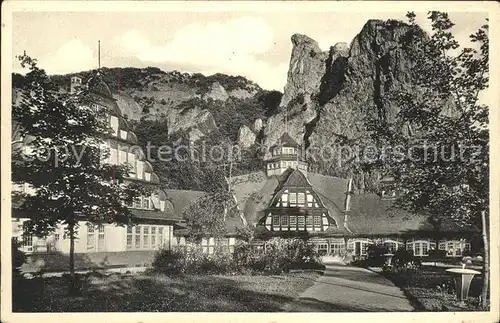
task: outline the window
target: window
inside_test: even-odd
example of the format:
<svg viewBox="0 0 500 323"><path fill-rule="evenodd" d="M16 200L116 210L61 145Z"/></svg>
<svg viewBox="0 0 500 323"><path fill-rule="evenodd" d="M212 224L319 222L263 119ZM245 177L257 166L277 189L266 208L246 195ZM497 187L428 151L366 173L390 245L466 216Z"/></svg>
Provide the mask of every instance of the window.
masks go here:
<svg viewBox="0 0 500 323"><path fill-rule="evenodd" d="M305 193L298 193L297 198L298 205L303 207L305 203Z"/></svg>
<svg viewBox="0 0 500 323"><path fill-rule="evenodd" d="M284 193L286 194L282 194L282 200L281 198L282 204L283 207L287 207L288 205L288 193Z"/></svg>
<svg viewBox="0 0 500 323"><path fill-rule="evenodd" d="M148 198L143 198L142 205L144 209L150 209L150 199Z"/></svg>
<svg viewBox="0 0 500 323"><path fill-rule="evenodd" d="M344 253L345 245L345 243L336 241L337 242L331 242L330 245L330 254L333 255L340 255Z"/></svg>
<svg viewBox="0 0 500 323"><path fill-rule="evenodd" d="M308 202L307 206L309 207L312 207L313 206L313 202L314 200L313 195L310 195L312 194L307 193L307 204Z"/></svg>
<svg viewBox="0 0 500 323"><path fill-rule="evenodd" d="M470 250L470 243L469 243L464 240L452 240L448 241L441 241L439 242L439 246L440 250L446 250L446 255L450 257L458 256L462 256L464 251L469 250Z"/></svg>
<svg viewBox="0 0 500 323"><path fill-rule="evenodd" d="M389 240L387 241L385 241L384 244L388 248L390 252L394 252L398 250L398 242Z"/></svg>
<svg viewBox="0 0 500 323"><path fill-rule="evenodd" d="M159 247L162 247L163 245L163 227L159 227L158 230L158 243Z"/></svg>
<svg viewBox="0 0 500 323"><path fill-rule="evenodd" d="M140 249L141 245L141 227L136 227L135 230L135 236L134 234L135 242L135 249Z"/></svg>
<svg viewBox="0 0 500 323"><path fill-rule="evenodd" d="M118 136L119 124L118 118L115 116L111 116L110 119L111 127L113 130L115 136Z"/></svg>
<svg viewBox="0 0 500 323"><path fill-rule="evenodd" d="M288 227L288 216L285 215L284 217L283 215L280 217L281 221L281 226L284 227Z"/></svg>
<svg viewBox="0 0 500 323"><path fill-rule="evenodd" d="M119 160L119 164L122 164L127 162L127 152L123 150L119 150L118 154Z"/></svg>
<svg viewBox="0 0 500 323"><path fill-rule="evenodd" d="M104 251L105 247L105 242L104 227L103 225L99 225L98 230L98 251Z"/></svg>
<svg viewBox="0 0 500 323"><path fill-rule="evenodd" d="M305 217L303 216L298 216L298 229L300 230L304 230L305 228Z"/></svg>
<svg viewBox="0 0 500 323"><path fill-rule="evenodd" d="M280 223L280 219L279 215L273 215L272 220L273 228L279 228Z"/></svg>
<svg viewBox="0 0 500 323"><path fill-rule="evenodd" d="M154 249L156 248L156 227L152 226L154 227L151 227L151 248Z"/></svg>
<svg viewBox="0 0 500 323"><path fill-rule="evenodd" d="M45 239L41 238L37 238L36 241L34 248L34 252L47 252L47 243Z"/></svg>
<svg viewBox="0 0 500 323"><path fill-rule="evenodd" d="M323 256L327 254L328 252L328 244L326 243L319 243L318 246L318 252L320 256Z"/></svg>
<svg viewBox="0 0 500 323"><path fill-rule="evenodd" d="M137 178L142 179L143 179L143 170L144 170L143 166L143 162L138 160L136 162Z"/></svg>
<svg viewBox="0 0 500 323"><path fill-rule="evenodd" d="M418 257L426 256L428 255L429 247L429 242L427 241L420 240L418 241L411 242L407 244L407 249L409 250L413 250L414 257L415 256L420 256Z"/></svg>
<svg viewBox="0 0 500 323"><path fill-rule="evenodd" d="M321 225L321 216L315 215L314 218L314 226L316 227L320 227Z"/></svg>
<svg viewBox="0 0 500 323"><path fill-rule="evenodd" d="M295 193L290 193L289 198L290 202L290 206L293 207L297 206L297 194Z"/></svg>
<svg viewBox="0 0 500 323"><path fill-rule="evenodd" d="M135 197L137 198L134 198L133 204L133 208L139 208L137 209L141 208L141 198L139 197Z"/></svg>
<svg viewBox="0 0 500 323"><path fill-rule="evenodd" d="M130 168L129 172L133 177L133 173L134 175L136 170L135 167L135 153L133 152L129 152L128 155L128 162L131 168Z"/></svg>
<svg viewBox="0 0 500 323"><path fill-rule="evenodd" d="M28 252L34 251L33 250L33 236L28 234L24 235L23 236L23 249Z"/></svg>
<svg viewBox="0 0 500 323"><path fill-rule="evenodd" d="M91 250L95 249L95 230L94 225L93 225L89 223L87 225L87 250Z"/></svg>
<svg viewBox="0 0 500 323"><path fill-rule="evenodd" d="M313 216L306 216L306 226L312 226L313 224Z"/></svg>
<svg viewBox="0 0 500 323"><path fill-rule="evenodd" d="M290 216L289 219L290 227L293 229L295 229L297 225L297 217L295 216Z"/></svg>
<svg viewBox="0 0 500 323"><path fill-rule="evenodd" d="M127 229L127 249L132 249L133 245L133 228L132 226L128 226Z"/></svg>
<svg viewBox="0 0 500 323"><path fill-rule="evenodd" d="M149 232L149 228L148 226L144 226L143 229L143 248L149 248L149 241L150 237Z"/></svg>

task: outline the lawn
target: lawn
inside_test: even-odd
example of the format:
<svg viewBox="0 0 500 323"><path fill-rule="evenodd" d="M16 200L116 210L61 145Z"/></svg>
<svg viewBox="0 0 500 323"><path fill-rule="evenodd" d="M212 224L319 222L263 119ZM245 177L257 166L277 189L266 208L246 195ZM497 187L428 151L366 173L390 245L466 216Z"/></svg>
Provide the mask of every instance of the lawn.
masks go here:
<svg viewBox="0 0 500 323"><path fill-rule="evenodd" d="M36 278L21 281L13 286L13 312L219 312L279 312L283 306L290 302L311 285L319 274L315 273L291 273L278 276L262 276L240 275L229 276L209 275L189 275L170 277L162 275L154 275L138 274L134 275L112 274L108 275L98 274L84 275L81 296L67 296L67 279L58 277Z"/></svg>
<svg viewBox="0 0 500 323"><path fill-rule="evenodd" d="M384 275L402 289L414 307L419 311L481 311L479 299L482 287L482 279L481 275L476 275L471 284L469 292L469 296L464 305L459 304L456 298L454 281L450 274L445 272L445 268L427 267L423 267L421 271L417 273L397 274L385 271Z"/></svg>

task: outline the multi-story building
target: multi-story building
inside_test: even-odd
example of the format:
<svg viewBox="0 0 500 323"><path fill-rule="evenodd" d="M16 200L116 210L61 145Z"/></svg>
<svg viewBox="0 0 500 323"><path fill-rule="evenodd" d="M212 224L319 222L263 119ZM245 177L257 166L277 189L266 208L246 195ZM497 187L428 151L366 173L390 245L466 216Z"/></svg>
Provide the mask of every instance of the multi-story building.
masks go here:
<svg viewBox="0 0 500 323"><path fill-rule="evenodd" d="M97 226L84 220L79 221L75 250L77 267L84 267L104 265L138 265L150 263L153 253L162 246L169 248L185 242L181 239L175 239L173 233L174 225L182 220L182 214L175 209L173 203L165 191L160 189L158 176L154 172L152 166L146 159L143 150L138 146L137 139L124 118L107 84L98 77L98 82L90 89L92 96L92 104L106 108L108 112L108 119L112 134L104 140L109 149L109 155L105 162L113 165L126 164L130 165L129 176L124 180L128 182L143 182L158 187L151 195L139 197L128 207L132 208L134 225L128 226L121 226L113 224L102 224ZM30 217L14 207L12 213L13 237L20 242L21 249L29 255L29 261L25 267L39 269L45 265L47 270L67 269L66 257L69 252L69 240L65 235L63 227L57 228L54 233L47 237L39 237L23 234L22 229L22 223ZM23 139L19 137L15 120L13 120L13 149L29 147L29 136ZM70 92L74 92L82 83L82 79L75 75L71 80ZM14 185L13 189L31 194L33 191L28 184ZM183 203L190 202L177 199ZM179 203L178 208L184 207Z"/></svg>
<svg viewBox="0 0 500 323"><path fill-rule="evenodd" d="M355 257L366 256L368 245L376 243L383 243L394 249L405 247L418 256L426 257L431 249L446 250L448 257L457 257L471 248L471 237L479 230L471 226L461 226L451 220L431 224L426 216L407 212L393 206L395 200L399 194L392 180L382 180L378 194L357 189L350 180L317 174L311 171L299 145L288 133L284 133L276 145L272 146L265 170L233 178L233 187L235 196L247 222L255 226L255 237L263 243L269 238L278 236L307 238L324 254L351 255Z"/></svg>
<svg viewBox="0 0 500 323"><path fill-rule="evenodd" d="M368 245L382 242L394 250L404 246L417 256L426 257L431 249L445 250L448 257L460 257L463 252L471 249L471 237L478 232L477 227L461 226L450 220L431 224L425 216L411 213L392 207L398 194L393 181L382 181L379 194L358 190L350 180L317 174L311 170L300 146L288 133L284 133L277 143L269 149L266 168L261 171L231 178L231 186L241 217L226 219L227 237L221 241L207 235L200 243L204 252L212 253L218 243L231 253L238 238L238 230L247 225L255 228L254 242L258 245L273 237L302 237L314 244L322 254L359 257L366 256ZM159 185L159 179L141 148L137 146L137 139L123 116L108 86L101 79L92 90L94 104L106 107L112 134L106 141L110 151L107 162L114 165L128 163L131 168L127 182L138 181L158 186L152 195L138 198L131 205L134 225L120 226L113 224L94 225L84 220L80 221L75 245L76 267L83 268L109 266L140 266L150 264L155 253L160 247L171 248L188 245L186 239L187 228L183 219L183 211L188 204L202 196L205 192L167 189L163 191ZM69 243L62 227L46 238L22 234L22 223L30 217L14 207L12 212L13 237L21 243L21 247L28 255L28 263L24 265L26 271L51 270L67 270ZM13 125L13 149L26 146L30 138L18 138L15 119ZM71 79L70 92L82 85L82 79L76 76ZM12 189L30 193L31 189L27 184L15 185Z"/></svg>

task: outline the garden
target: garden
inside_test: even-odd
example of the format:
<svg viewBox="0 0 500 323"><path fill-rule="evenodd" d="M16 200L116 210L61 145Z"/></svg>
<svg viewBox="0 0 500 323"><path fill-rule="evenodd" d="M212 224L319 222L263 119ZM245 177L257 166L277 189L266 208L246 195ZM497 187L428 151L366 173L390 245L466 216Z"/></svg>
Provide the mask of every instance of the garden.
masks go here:
<svg viewBox="0 0 500 323"><path fill-rule="evenodd" d="M414 307L418 311L481 311L481 294L483 282L483 275L475 275L472 280L467 298L463 303L457 300L454 277L445 270L452 266L459 268L473 268L480 271L481 259L467 256L450 261L443 258L439 251L430 252L430 259L435 261L422 263L422 258L414 256L404 248L397 250L392 258L390 267L387 263L387 259L383 255L390 253L384 245L371 245L367 251L368 255L366 259L355 261L352 265L368 268L377 271L390 280L397 286L401 288Z"/></svg>
<svg viewBox="0 0 500 323"><path fill-rule="evenodd" d="M30 279L23 278L15 269L13 273L13 312L196 312L262 312L270 312L283 311L283 307L292 301L313 284L320 274L318 270L323 268L314 247L299 239L286 239L276 238L269 242L265 252L255 249L248 243L243 242L236 244L234 254L217 251L209 255L196 248L158 251L151 266L146 272L134 274L129 272L124 274L96 271L76 275L78 293L70 292L69 285L73 286L71 277L66 273L61 277L48 277L36 276ZM15 266L22 264L22 257L16 252Z"/></svg>

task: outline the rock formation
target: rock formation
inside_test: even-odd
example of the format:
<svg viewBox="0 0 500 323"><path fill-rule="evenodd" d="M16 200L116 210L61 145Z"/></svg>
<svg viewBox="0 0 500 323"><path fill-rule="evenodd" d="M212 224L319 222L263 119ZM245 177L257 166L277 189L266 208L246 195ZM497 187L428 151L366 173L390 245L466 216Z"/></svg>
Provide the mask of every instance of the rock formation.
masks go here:
<svg viewBox="0 0 500 323"><path fill-rule="evenodd" d="M238 144L243 148L248 148L252 146L255 143L256 135L248 126L244 125L239 128L238 135Z"/></svg>
<svg viewBox="0 0 500 323"><path fill-rule="evenodd" d="M387 100L386 94L390 91L412 86L412 76L410 72L411 60L410 55L411 49L410 25L397 21L369 20L348 47L346 43L339 43L331 47L328 52L322 52L315 41L306 36L297 34L292 36L293 47L287 81L279 112L268 120L264 133L266 145L271 146L286 128L292 137L301 144L319 147L332 144L338 139L354 139L367 134L365 121L367 117L386 118L391 119L397 112L397 107ZM342 169L330 162L323 163L323 171L341 175ZM421 30L419 36L426 37Z"/></svg>
<svg viewBox="0 0 500 323"><path fill-rule="evenodd" d="M211 86L210 90L201 97L205 100L210 99L223 101L228 100L229 96L225 89L222 85L217 82L214 82Z"/></svg>

